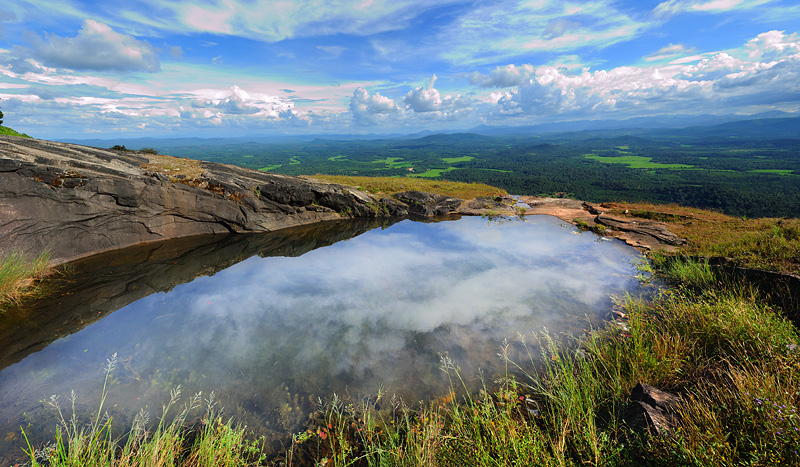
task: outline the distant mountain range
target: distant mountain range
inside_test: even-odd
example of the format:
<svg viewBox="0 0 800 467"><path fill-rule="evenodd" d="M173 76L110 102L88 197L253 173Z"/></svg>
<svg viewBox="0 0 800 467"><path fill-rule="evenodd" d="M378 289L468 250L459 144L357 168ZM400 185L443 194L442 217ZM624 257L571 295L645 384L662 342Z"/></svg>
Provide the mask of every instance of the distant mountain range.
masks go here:
<svg viewBox="0 0 800 467"><path fill-rule="evenodd" d="M624 120L587 120L523 126L494 127L483 125L465 130L439 131L424 131L406 135L392 134L371 134L367 135L335 134L260 136L228 138L132 138L110 139L71 139L66 142L105 148L119 144L134 150L149 147L161 149L191 146L214 146L248 144L272 144L322 141L391 140L403 139L414 140L439 135L456 135L463 140L467 135L487 137L540 137L544 140L578 140L633 135L646 138L663 139L684 138L793 139L800 138L800 115L779 111L747 116L716 116L710 115L684 116L643 117ZM441 140L452 140L452 138L433 138Z"/></svg>
<svg viewBox="0 0 800 467"><path fill-rule="evenodd" d="M697 126L709 126L738 121L773 118L786 118L795 117L799 115L780 111L773 111L746 116L734 115L719 116L715 115L674 115L650 117L639 117L622 120L586 120L541 124L529 126L511 127L495 127L483 125L467 130L469 132L487 135L521 135L525 134L534 135L559 134L584 131L612 130L641 131L656 129L673 129Z"/></svg>

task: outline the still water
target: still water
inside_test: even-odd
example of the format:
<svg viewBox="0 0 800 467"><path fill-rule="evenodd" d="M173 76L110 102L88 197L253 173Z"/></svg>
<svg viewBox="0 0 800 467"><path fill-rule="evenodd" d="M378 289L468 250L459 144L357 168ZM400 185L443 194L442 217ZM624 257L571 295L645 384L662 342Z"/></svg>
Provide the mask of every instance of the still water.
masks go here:
<svg viewBox="0 0 800 467"><path fill-rule="evenodd" d="M98 405L107 357L118 354L107 405L122 424L143 406L155 413L172 388L181 384L184 393L215 390L229 414L276 431L298 431L317 400L335 393L359 397L382 391L412 402L436 397L447 392L447 377L440 369L441 356L450 356L468 381L475 381L478 368L489 378L505 367L498 354L503 341L543 331L582 333L590 321L608 317L614 295L639 292L632 263L638 252L617 241L603 241L549 216L535 216L523 221L493 222L474 217L438 222L402 221L392 225L334 223L257 236L198 240L199 244L168 244L119 252L76 265L74 289L42 306L40 322L19 318L31 341L0 329L4 351L0 374L0 450L19 449L19 428L48 418L40 400L75 390L79 409ZM513 358L528 359L520 346L512 346Z"/></svg>

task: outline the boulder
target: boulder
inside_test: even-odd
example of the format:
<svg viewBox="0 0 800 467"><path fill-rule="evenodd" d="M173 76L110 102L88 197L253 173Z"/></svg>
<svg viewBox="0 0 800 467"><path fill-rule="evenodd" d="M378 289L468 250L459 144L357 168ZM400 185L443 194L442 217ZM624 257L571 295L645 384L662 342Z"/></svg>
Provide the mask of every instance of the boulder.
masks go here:
<svg viewBox="0 0 800 467"><path fill-rule="evenodd" d="M435 216L439 216L456 213L463 201L460 199L437 194L417 191L407 191L394 194L394 198L407 205L409 214L427 217Z"/></svg>

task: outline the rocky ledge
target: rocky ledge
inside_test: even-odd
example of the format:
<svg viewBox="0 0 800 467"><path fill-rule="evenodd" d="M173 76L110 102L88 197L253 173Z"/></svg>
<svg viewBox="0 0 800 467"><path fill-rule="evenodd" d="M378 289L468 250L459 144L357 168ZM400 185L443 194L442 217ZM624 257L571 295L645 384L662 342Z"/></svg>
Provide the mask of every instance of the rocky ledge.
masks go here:
<svg viewBox="0 0 800 467"><path fill-rule="evenodd" d="M677 251L679 246L685 244L686 240L671 232L666 224L662 222L636 218L624 218L614 217L606 212L612 209L604 204L595 204L567 198L553 198L529 196L520 196L519 201L528 205L524 214L542 214L554 216L585 229L603 233L603 235L614 237L641 251L658 250L672 253Z"/></svg>
<svg viewBox="0 0 800 467"><path fill-rule="evenodd" d="M438 194L409 191L382 198L353 188L310 179L264 172L228 165L126 150L121 151L11 136L0 136L0 248L0 255L19 250L34 255L48 249L55 265L101 252L154 241L207 234L263 232L341 218L371 218L412 216L549 214L579 225L603 224L612 228L614 235L640 249L662 248L669 250L683 241L657 222L627 222L604 215L600 207L574 200L553 198L521 197L528 207L520 207L511 197L481 198L466 201Z"/></svg>
<svg viewBox="0 0 800 467"><path fill-rule="evenodd" d="M16 250L35 254L48 248L54 263L61 263L100 252L147 242L204 234L262 232L341 218L405 217L409 213L426 216L456 212L462 201L437 195L405 193L398 199L377 197L353 188L301 178L257 171L229 165L130 151L120 151L18 137L0 136L0 254Z"/></svg>

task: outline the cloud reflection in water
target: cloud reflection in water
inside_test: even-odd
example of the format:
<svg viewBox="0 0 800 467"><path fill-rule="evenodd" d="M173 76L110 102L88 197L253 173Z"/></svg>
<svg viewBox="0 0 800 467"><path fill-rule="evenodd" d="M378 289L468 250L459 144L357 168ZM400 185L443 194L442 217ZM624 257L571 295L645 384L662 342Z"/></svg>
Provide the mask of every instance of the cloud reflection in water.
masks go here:
<svg viewBox="0 0 800 467"><path fill-rule="evenodd" d="M19 385L36 370L20 371L47 362L59 373L88 348L101 362L114 352L129 360L140 380L119 376L128 395L156 391L160 398L170 386L183 383L185 388L249 394L263 405L287 392L324 396L333 392L356 394L375 391L380 386L416 401L443 389L444 374L438 370L440 354L449 354L470 377L477 367L490 373L502 367L497 354L503 339L540 331L545 326L553 332L583 329L586 317L608 312L610 295L636 289L631 262L637 252L618 242L599 242L593 234L574 235L555 218L535 216L525 222L491 223L477 217L438 223L403 222L294 257L252 257L220 272L139 300L21 362L12 374ZM95 367L67 372L48 393L89 386L100 380Z"/></svg>

